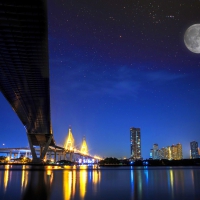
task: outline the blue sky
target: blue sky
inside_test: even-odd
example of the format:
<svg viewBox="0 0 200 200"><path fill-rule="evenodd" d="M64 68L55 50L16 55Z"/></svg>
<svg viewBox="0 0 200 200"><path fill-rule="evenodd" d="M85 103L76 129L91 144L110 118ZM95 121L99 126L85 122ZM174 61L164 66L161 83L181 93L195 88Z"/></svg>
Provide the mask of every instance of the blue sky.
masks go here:
<svg viewBox="0 0 200 200"><path fill-rule="evenodd" d="M183 158L189 158L189 143L194 140L200 143L200 78L200 54L195 54L189 51L184 44L184 34L187 28L191 25L199 23L199 13L200 5L199 1L169 1L165 2L157 1L132 1L128 0L122 1L91 1L83 2L79 0L72 1L50 0L48 4L49 44L50 86L51 100L51 117L55 140L58 144L62 145L67 134L70 125L78 148L80 144L85 135L91 155L122 157L130 157L130 127L141 128L142 146L142 158L148 158L150 149L157 142L160 148L179 143L183 145ZM2 134L1 143L5 143L7 147L20 146L28 146L28 141L23 126L4 98L1 93L0 97L1 115L0 126Z"/></svg>

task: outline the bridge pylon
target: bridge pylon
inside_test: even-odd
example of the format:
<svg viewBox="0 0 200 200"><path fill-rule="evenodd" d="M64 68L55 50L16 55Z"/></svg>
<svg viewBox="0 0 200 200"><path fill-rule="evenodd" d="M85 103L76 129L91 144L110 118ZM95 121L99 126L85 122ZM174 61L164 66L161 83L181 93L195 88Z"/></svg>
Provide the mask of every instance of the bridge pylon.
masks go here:
<svg viewBox="0 0 200 200"><path fill-rule="evenodd" d="M74 152L75 141L73 136L71 126L68 131L68 134L64 142L64 146L63 146L67 154L68 152L70 156L70 161L72 161Z"/></svg>
<svg viewBox="0 0 200 200"><path fill-rule="evenodd" d="M70 128L69 128L67 137L66 138L64 144L64 148L68 151L72 151L74 148L75 141L72 133L72 129Z"/></svg>
<svg viewBox="0 0 200 200"><path fill-rule="evenodd" d="M81 148L81 153L86 154L88 154L88 148L85 137L83 137Z"/></svg>

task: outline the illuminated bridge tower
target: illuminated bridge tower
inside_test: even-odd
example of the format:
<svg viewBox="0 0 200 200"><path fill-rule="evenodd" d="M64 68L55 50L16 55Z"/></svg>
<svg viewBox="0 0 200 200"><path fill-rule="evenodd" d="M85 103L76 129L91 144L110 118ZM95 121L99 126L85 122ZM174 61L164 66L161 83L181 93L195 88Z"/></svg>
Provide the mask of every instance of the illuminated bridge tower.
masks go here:
<svg viewBox="0 0 200 200"><path fill-rule="evenodd" d="M83 139L81 147L81 153L85 155L89 154L88 153L88 148L85 137L83 137Z"/></svg>
<svg viewBox="0 0 200 200"><path fill-rule="evenodd" d="M73 154L74 150L74 146L75 142L72 132L71 128L69 128L68 134L64 143L64 147L68 154L69 152L70 156L70 161L72 161Z"/></svg>
<svg viewBox="0 0 200 200"><path fill-rule="evenodd" d="M64 144L64 148L69 151L72 151L74 149L74 145L75 141L73 136L71 128L69 128L68 134Z"/></svg>

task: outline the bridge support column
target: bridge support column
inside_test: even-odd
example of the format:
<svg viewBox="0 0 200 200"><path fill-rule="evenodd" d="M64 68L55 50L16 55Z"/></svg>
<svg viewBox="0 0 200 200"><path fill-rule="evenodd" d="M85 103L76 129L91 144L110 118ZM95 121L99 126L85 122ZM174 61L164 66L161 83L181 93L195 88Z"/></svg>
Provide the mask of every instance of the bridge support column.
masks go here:
<svg viewBox="0 0 200 200"><path fill-rule="evenodd" d="M18 158L20 158L21 157L20 150L18 153Z"/></svg>
<svg viewBox="0 0 200 200"><path fill-rule="evenodd" d="M73 152L70 152L70 160L72 163L73 157Z"/></svg>
<svg viewBox="0 0 200 200"><path fill-rule="evenodd" d="M66 160L66 151L63 151L63 159Z"/></svg>
<svg viewBox="0 0 200 200"><path fill-rule="evenodd" d="M40 159L44 159L45 156L51 142L53 135L51 135L48 140L47 142L42 148L43 151L41 152Z"/></svg>
<svg viewBox="0 0 200 200"><path fill-rule="evenodd" d="M30 134L27 133L27 135L31 151L33 160L31 161L35 163L39 163L43 162L43 160L49 147L50 143L52 139L53 135L51 135L46 143L40 145L40 158L38 158L34 147L33 146L31 139Z"/></svg>
<svg viewBox="0 0 200 200"><path fill-rule="evenodd" d="M54 162L56 162L56 150L55 148L54 155Z"/></svg>
<svg viewBox="0 0 200 200"><path fill-rule="evenodd" d="M29 134L27 132L28 142L29 140L29 145L31 150L32 158L32 162L38 162L38 160L35 149L34 148Z"/></svg>
<svg viewBox="0 0 200 200"><path fill-rule="evenodd" d="M59 152L59 160L63 159L62 158L62 154L63 153Z"/></svg>
<svg viewBox="0 0 200 200"><path fill-rule="evenodd" d="M50 160L51 160L52 156L51 158L51 151L47 152L47 159Z"/></svg>

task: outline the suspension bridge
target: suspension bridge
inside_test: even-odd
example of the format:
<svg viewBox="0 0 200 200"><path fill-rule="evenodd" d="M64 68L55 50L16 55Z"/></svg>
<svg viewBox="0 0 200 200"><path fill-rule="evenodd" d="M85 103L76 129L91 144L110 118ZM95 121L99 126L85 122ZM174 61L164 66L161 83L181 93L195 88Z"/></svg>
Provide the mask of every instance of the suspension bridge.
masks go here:
<svg viewBox="0 0 200 200"><path fill-rule="evenodd" d="M54 163L61 160L68 160L76 163L83 164L98 163L102 158L98 156L94 155L94 156L89 154L87 142L85 137L83 137L82 142L82 143L79 148L75 145L75 141L74 137L72 133L72 129L70 128L69 128L67 136L65 140L64 141L64 145L58 145L53 147L51 146L50 145L43 160L43 162L47 162ZM20 148L0 148L0 152L3 156L4 155L6 154L7 160L8 161L16 160L21 157L27 157L31 159L33 159L31 151L32 150L28 147L22 147ZM37 156L39 156L41 152L39 147L38 149L36 145L34 148Z"/></svg>

